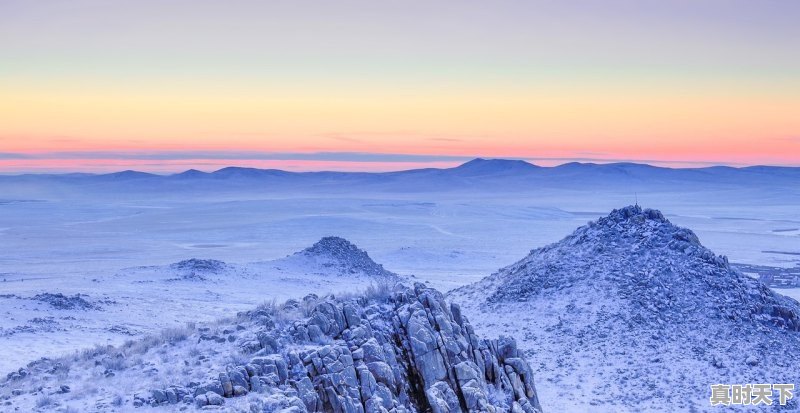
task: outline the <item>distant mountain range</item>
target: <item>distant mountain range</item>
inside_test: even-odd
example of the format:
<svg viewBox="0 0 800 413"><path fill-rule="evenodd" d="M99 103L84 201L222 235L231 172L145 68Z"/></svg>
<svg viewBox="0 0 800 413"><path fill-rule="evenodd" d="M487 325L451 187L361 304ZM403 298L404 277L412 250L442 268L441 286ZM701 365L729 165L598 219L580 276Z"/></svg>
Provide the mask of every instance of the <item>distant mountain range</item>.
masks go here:
<svg viewBox="0 0 800 413"><path fill-rule="evenodd" d="M800 167L753 166L740 168L721 166L698 168L669 168L633 163L619 163L601 164L573 162L553 167L542 167L521 160L489 159L478 158L452 168L428 168L389 172L290 172L285 170L228 167L212 172L204 172L192 169L177 174L161 175L129 170L106 174L33 174L0 176L0 189L41 185L53 185L79 188L83 190L107 190L117 188L129 191L170 191L178 189L211 189L219 191L250 189L299 190L317 189L416 192L475 189L520 191L545 188L603 188L621 186L630 189L687 189L697 185L699 189L712 185L717 188L756 186L798 187L800 183Z"/></svg>

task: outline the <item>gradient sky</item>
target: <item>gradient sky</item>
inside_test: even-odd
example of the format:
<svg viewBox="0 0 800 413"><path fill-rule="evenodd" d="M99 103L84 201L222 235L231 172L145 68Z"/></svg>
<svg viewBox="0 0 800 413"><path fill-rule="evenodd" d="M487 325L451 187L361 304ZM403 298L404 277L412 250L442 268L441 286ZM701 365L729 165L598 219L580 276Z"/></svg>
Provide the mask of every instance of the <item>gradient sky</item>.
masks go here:
<svg viewBox="0 0 800 413"><path fill-rule="evenodd" d="M452 165L474 156L526 158L540 164L559 164L570 160L639 161L665 165L750 164L800 165L800 2L795 0L577 1L378 1L36 0L0 0L0 172L146 170L162 172L194 168L210 170L229 165L311 169L380 170Z"/></svg>

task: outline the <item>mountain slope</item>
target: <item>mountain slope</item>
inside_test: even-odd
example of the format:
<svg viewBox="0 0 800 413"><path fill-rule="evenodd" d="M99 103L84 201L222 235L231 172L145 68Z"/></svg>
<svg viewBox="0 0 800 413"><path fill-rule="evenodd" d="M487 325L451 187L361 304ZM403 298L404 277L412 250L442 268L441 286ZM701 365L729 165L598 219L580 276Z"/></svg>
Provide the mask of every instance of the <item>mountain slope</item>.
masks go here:
<svg viewBox="0 0 800 413"><path fill-rule="evenodd" d="M800 383L798 346L800 342L800 303L775 293L761 283L732 269L726 260L702 246L693 231L672 225L660 212L631 205L578 229L560 242L532 251L527 257L477 283L455 290L449 294L479 326L524 334L523 348L537 348L532 360L551 380L540 386L543 403L561 409L580 411L602 405L608 411L707 411L711 383Z"/></svg>

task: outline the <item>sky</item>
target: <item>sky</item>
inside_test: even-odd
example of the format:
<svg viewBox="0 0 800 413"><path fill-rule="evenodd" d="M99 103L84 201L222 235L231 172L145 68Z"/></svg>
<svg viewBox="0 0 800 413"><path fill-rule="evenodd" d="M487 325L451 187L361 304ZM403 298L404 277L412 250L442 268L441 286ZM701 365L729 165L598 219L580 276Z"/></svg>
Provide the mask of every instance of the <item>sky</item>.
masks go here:
<svg viewBox="0 0 800 413"><path fill-rule="evenodd" d="M544 166L575 160L597 162L630 161L669 166L740 165L800 165L800 2L793 0L641 0L411 1L83 0L0 0L0 173L138 170L166 172L190 169L213 170L230 165L306 170L387 170L454 165L476 156L526 159Z"/></svg>

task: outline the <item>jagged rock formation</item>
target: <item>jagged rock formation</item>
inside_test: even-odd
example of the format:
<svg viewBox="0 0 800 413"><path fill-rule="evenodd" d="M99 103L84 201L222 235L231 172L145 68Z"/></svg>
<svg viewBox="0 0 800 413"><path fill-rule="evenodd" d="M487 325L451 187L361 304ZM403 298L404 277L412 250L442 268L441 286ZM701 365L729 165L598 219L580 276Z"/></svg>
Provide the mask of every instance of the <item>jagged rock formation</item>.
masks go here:
<svg viewBox="0 0 800 413"><path fill-rule="evenodd" d="M396 278L397 274L386 270L381 264L375 263L366 252L344 238L332 236L328 236L321 239L313 245L292 255L287 259L304 260L309 260L325 268L327 272L331 270L342 275L349 275L356 274L379 278Z"/></svg>
<svg viewBox="0 0 800 413"><path fill-rule="evenodd" d="M178 387L154 391L150 404L177 401L182 394L193 395L197 406L224 403L223 399L256 392L264 395L263 402L271 412L278 406L288 411L331 412L399 412L430 411L437 413L468 411L475 412L513 411L534 413L540 410L531 370L513 340L508 338L492 341L478 339L470 325L457 306L449 306L439 293L418 283L414 289L402 289L381 305L364 306L365 301L323 301L316 304L308 318L297 321L284 330L275 329L270 315L263 311L251 312L248 317L263 328L241 343L246 351L256 354L248 364L231 367L216 379L185 391Z"/></svg>
<svg viewBox="0 0 800 413"><path fill-rule="evenodd" d="M499 332L512 331L525 337L522 348L536 348L533 358L541 374L551 377L552 383L539 384L543 399L558 409L604 405L624 409L665 411L708 409L709 383L800 383L800 369L794 368L800 361L796 348L800 343L800 303L775 293L763 284L731 268L726 257L719 256L702 246L694 232L671 224L659 211L629 206L582 227L559 242L532 251L527 257L475 284L450 292L449 298L461 304L478 326L498 323L486 314L506 314ZM580 383L588 376L603 383L600 387L578 387L578 391L564 392L558 385Z"/></svg>
<svg viewBox="0 0 800 413"><path fill-rule="evenodd" d="M35 404L54 407L64 403L77 403L79 411L109 411L126 406L177 409L206 409L224 405L225 411L294 413L299 412L492 412L541 413L541 409L531 369L513 338L480 339L457 305L448 304L441 293L417 283L412 289L398 284L395 288L373 287L365 295L321 298L311 294L300 301L290 300L280 306L265 305L221 324L197 327L193 332L171 331L159 337L129 343L121 348L99 348L70 360L45 359L30 364L0 384L0 398L10 408L28 409ZM65 393L90 381L95 390L78 396L74 391L66 398ZM132 383L137 390L123 397L113 392L130 387Z"/></svg>

